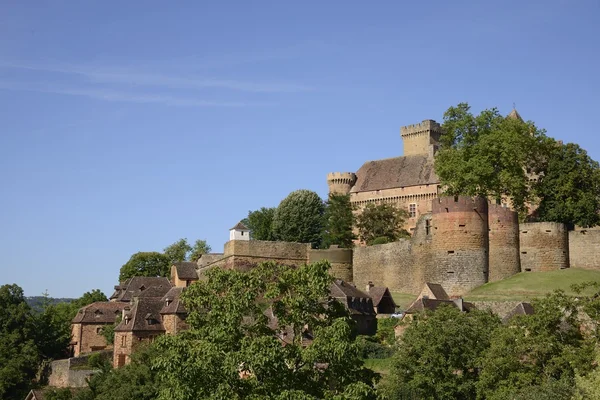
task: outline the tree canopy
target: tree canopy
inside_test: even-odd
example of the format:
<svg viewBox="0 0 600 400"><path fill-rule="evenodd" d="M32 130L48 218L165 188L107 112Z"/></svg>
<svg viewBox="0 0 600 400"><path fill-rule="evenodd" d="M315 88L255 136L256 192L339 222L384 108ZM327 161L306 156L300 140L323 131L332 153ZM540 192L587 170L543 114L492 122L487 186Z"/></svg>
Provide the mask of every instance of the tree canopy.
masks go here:
<svg viewBox="0 0 600 400"><path fill-rule="evenodd" d="M119 280L123 281L135 276L158 277L167 277L170 271L169 269L171 262L167 256L158 252L139 252L132 255L128 262L121 267L120 272Z"/></svg>
<svg viewBox="0 0 600 400"><path fill-rule="evenodd" d="M330 193L325 207L324 222L323 247L327 248L331 245L337 245L343 248L349 248L353 246L353 241L357 238L353 231L355 220L353 212L353 207L350 201L350 195Z"/></svg>
<svg viewBox="0 0 600 400"><path fill-rule="evenodd" d="M164 254L168 259L170 264L183 261L197 261L202 255L210 252L211 248L205 240L196 240L193 246L189 244L186 238L183 238L172 244L164 249Z"/></svg>
<svg viewBox="0 0 600 400"><path fill-rule="evenodd" d="M529 173L541 173L543 162L549 143L544 131L539 129L531 122L525 122L519 118L508 118L501 115L495 108L482 111L479 115L472 115L468 103L461 103L454 107L450 107L444 114L443 128L445 133L440 136L441 148L435 158L435 170L446 193L452 195L482 196L495 199L508 198L512 206L524 216L527 212L527 204L535 201L534 196L530 188Z"/></svg>
<svg viewBox="0 0 600 400"><path fill-rule="evenodd" d="M383 203L380 204L368 203L357 217L356 222L359 239L368 245L381 244L395 241L403 237L409 237L410 235L403 227L408 216L407 211L399 208L393 204Z"/></svg>
<svg viewBox="0 0 600 400"><path fill-rule="evenodd" d="M535 187L535 194L540 200L539 206L535 213L535 220L560 222L570 225L578 225L584 227L592 227L600 224L600 166L598 162L590 158L586 151L576 144L563 144L554 142L549 148L546 164L544 168L543 175Z"/></svg>
<svg viewBox="0 0 600 400"><path fill-rule="evenodd" d="M251 235L252 239L256 240L271 241L276 240L273 230L273 221L276 209L277 208L267 208L263 207L258 210L248 212L248 216L243 222L251 231Z"/></svg>
<svg viewBox="0 0 600 400"><path fill-rule="evenodd" d="M322 240L322 233L324 206L322 199L315 192L307 190L298 190L291 193L280 203L275 212L273 218L273 230L275 237L279 240L291 242L296 242L311 243L314 248L318 248Z"/></svg>

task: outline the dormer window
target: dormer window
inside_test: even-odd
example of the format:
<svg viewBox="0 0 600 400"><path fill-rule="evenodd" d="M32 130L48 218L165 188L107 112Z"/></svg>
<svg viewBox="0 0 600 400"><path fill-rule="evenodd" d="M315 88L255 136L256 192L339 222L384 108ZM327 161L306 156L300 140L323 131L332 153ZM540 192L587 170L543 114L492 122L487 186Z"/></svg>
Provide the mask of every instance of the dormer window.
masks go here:
<svg viewBox="0 0 600 400"><path fill-rule="evenodd" d="M98 318L102 315L102 311L98 310L94 310L96 311L94 313L96 318Z"/></svg>
<svg viewBox="0 0 600 400"><path fill-rule="evenodd" d="M168 299L165 299L165 305L168 306L169 306L172 300L170 298L166 298Z"/></svg>
<svg viewBox="0 0 600 400"><path fill-rule="evenodd" d="M140 291L143 291L147 288L143 285L141 286L140 287Z"/></svg>

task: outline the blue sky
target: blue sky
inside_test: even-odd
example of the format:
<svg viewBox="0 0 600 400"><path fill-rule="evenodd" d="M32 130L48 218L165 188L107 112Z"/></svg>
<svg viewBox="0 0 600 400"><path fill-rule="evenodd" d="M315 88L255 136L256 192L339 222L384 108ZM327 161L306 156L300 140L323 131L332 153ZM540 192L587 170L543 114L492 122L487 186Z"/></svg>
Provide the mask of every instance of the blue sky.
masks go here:
<svg viewBox="0 0 600 400"><path fill-rule="evenodd" d="M166 2L48 1L2 1L0 10L0 283L18 283L28 295L38 295L47 289L52 297L74 297L98 287L109 296L121 266L136 251L159 251L180 238L206 239L215 251L222 251L229 229L252 209L276 205L292 190L306 188L327 195L326 174L331 171L356 171L364 161L402 155L399 127L429 119L441 120L445 109L462 101L470 102L475 112L494 106L508 114L514 102L522 117L534 121L556 139L580 143L595 160L600 160L598 118L600 83L600 3L596 1L488 1L418 2L354 2L348 1L258 2Z"/></svg>

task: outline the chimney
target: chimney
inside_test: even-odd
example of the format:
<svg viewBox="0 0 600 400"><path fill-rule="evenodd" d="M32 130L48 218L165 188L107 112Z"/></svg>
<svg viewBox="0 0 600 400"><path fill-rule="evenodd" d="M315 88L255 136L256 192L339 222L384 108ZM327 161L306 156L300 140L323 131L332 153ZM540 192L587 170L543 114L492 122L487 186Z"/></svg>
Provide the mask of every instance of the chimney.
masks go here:
<svg viewBox="0 0 600 400"><path fill-rule="evenodd" d="M366 292L369 293L371 288L375 286L374 285L372 281L369 281L366 287Z"/></svg>

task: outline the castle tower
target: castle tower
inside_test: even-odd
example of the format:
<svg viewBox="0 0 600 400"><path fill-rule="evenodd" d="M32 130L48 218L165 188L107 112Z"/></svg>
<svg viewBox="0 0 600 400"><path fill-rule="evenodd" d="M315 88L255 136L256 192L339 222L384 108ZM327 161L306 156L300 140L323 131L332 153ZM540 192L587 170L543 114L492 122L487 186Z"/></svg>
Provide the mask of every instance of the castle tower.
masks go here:
<svg viewBox="0 0 600 400"><path fill-rule="evenodd" d="M356 182L357 177L354 173L346 172L336 172L327 174L327 181L329 189L329 193L342 194L348 194Z"/></svg>
<svg viewBox="0 0 600 400"><path fill-rule="evenodd" d="M489 204L488 209L489 241L489 282L501 280L511 276L521 271L519 243L519 230L518 213L506 207L496 204Z"/></svg>
<svg viewBox="0 0 600 400"><path fill-rule="evenodd" d="M488 203L486 199L480 197L474 198L459 196L434 199L432 203L432 235L431 252L433 263L425 273L426 282L440 283L448 294L454 297L461 296L474 288L486 283L488 279L489 261L488 253L489 249L488 222Z"/></svg>
<svg viewBox="0 0 600 400"><path fill-rule="evenodd" d="M522 270L528 272L549 271L569 268L569 249L568 230L565 224L553 222L536 222L534 223L524 223L520 225L520 250L521 266Z"/></svg>
<svg viewBox="0 0 600 400"><path fill-rule="evenodd" d="M425 120L421 123L401 127L401 135L403 142L404 156L421 155L427 155L432 157L439 145L439 141L440 137L443 132L440 124L433 120Z"/></svg>
<svg viewBox="0 0 600 400"><path fill-rule="evenodd" d="M249 241L250 239L250 229L247 227L240 221L234 227L230 229L230 241L233 240L240 240Z"/></svg>

